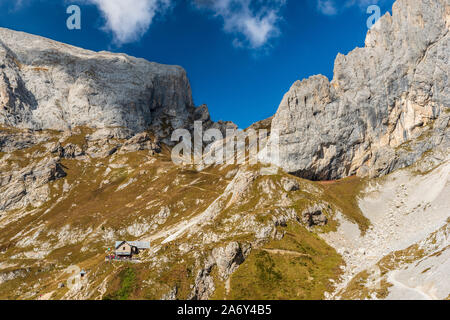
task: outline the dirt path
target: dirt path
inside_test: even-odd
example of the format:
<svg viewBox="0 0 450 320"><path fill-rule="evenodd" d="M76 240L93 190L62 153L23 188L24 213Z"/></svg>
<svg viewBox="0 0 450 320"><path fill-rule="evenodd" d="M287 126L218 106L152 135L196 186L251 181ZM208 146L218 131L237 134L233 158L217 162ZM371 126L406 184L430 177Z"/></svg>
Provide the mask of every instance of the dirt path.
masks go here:
<svg viewBox="0 0 450 320"><path fill-rule="evenodd" d="M279 249L267 249L263 248L262 250L266 252L274 254L287 255L299 257L310 257L310 255L306 254L304 254L294 251Z"/></svg>
<svg viewBox="0 0 450 320"><path fill-rule="evenodd" d="M38 300L50 300L50 299L52 296L54 292L55 291L51 291L51 292L45 294L39 297Z"/></svg>
<svg viewBox="0 0 450 320"><path fill-rule="evenodd" d="M162 241L162 244L168 243L173 241L186 232L193 229L198 225L206 221L212 217L220 211L221 206L220 202L222 195L221 195L203 212L195 216L187 221L183 221L170 228L166 230L161 231L153 235L141 240L151 242L163 238L167 238Z"/></svg>
<svg viewBox="0 0 450 320"><path fill-rule="evenodd" d="M190 188L194 188L204 192L212 192L217 194L221 194L220 193L214 190L207 189L192 185L179 185L182 187Z"/></svg>
<svg viewBox="0 0 450 320"><path fill-rule="evenodd" d="M389 282L394 285L397 289L402 291L402 298L404 299L425 300L433 300L433 297L430 296L425 292L417 288L410 287L399 281L396 278L397 271L394 271L389 274L388 278L388 282Z"/></svg>

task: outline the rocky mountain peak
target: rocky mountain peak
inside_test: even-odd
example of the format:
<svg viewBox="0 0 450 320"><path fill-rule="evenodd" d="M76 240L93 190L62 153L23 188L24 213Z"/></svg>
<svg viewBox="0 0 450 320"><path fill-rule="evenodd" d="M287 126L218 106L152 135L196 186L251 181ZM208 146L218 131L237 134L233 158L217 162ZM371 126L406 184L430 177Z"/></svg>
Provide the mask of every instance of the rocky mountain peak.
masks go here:
<svg viewBox="0 0 450 320"><path fill-rule="evenodd" d="M218 164L175 163L168 140L175 128L193 129L194 121L201 121L204 129L237 129L232 123L211 121L207 106L194 107L186 73L181 67L165 66L120 54L88 51L32 35L0 28L0 299L225 299L265 300L270 299L449 299L450 170L449 121L449 0L397 0L392 15L386 14L367 35L365 47L337 57L332 81L320 74L294 83L284 97L275 116L258 122L228 139L250 142L237 144L235 153L226 151L226 160L248 155L247 161ZM268 165L250 162L251 155L275 145L275 149L258 154ZM218 133L204 158L216 153L222 141ZM126 255L116 251L118 242L137 246ZM265 133L250 141L258 129L270 134L268 147Z"/></svg>
<svg viewBox="0 0 450 320"><path fill-rule="evenodd" d="M278 131L280 136L280 161L268 160L280 166L287 171L308 179L319 180L335 179L357 174L363 176L379 176L413 163L425 152L438 145L448 144L448 132L450 97L448 89L449 59L449 26L450 6L447 0L430 0L416 1L398 0L393 7L393 13L384 15L367 34L365 47L356 49L346 55L339 54L335 60L334 76L331 82L325 76L315 76L295 83L284 97L272 122L272 131Z"/></svg>
<svg viewBox="0 0 450 320"><path fill-rule="evenodd" d="M95 128L120 127L128 129L135 134L150 128L162 133L162 127L178 128L186 126L189 119L193 117L195 110L189 82L184 69L178 66L163 65L125 55L106 52L95 52L78 48L30 34L0 28L0 55L2 63L0 71L0 100L2 107L0 111L0 124L22 128L67 130L79 126L86 126ZM209 111L202 109L205 117L209 119Z"/></svg>

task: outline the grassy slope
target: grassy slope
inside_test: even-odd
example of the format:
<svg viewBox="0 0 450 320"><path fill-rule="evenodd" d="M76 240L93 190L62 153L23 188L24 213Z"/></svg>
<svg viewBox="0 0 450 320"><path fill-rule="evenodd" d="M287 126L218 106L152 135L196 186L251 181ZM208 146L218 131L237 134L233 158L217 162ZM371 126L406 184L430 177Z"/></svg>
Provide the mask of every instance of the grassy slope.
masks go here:
<svg viewBox="0 0 450 320"><path fill-rule="evenodd" d="M132 223L144 219L153 219L163 205L171 209L171 216L160 228L172 225L201 212L223 192L229 181L224 177L233 167L224 168L216 167L210 168L201 173L189 168L174 167L170 160L170 150L165 150L153 160L143 151L114 156L110 159L94 159L89 162L74 160L62 160L67 177L50 184L51 200L39 208L26 208L34 215L28 214L1 232L0 245L6 249L0 256L0 262L17 264L10 269L30 268L26 278L20 278L0 284L0 298L25 298L17 289L38 284L31 298L47 292L55 291L53 298L61 298L68 289L57 287L70 276L64 273L65 268L74 264L88 270L99 279L93 280L93 286L100 285L104 279L108 279L109 286L106 295L111 298L158 299L174 287L178 289L178 298L187 298L197 270L195 258L190 254L181 256L175 252L182 239L163 248L158 254L160 258L167 259L167 263L156 268L149 262L131 266L104 263L105 250L112 245L99 238L85 242L65 245L53 251L42 261L9 258L21 252L32 251L33 247L19 248L8 240L21 231L30 231L38 225L45 223L45 231L58 230L67 225L73 228L98 230L111 229L117 231L122 230ZM217 270L212 271L216 281L217 292L213 298L266 299L272 298L295 299L321 299L324 291L332 290L330 279L336 279L340 273L339 267L342 263L340 256L311 230L307 230L296 222L290 222L286 228L279 227L279 232L286 232L286 236L280 241L272 241L252 252L247 260L231 278L231 290L227 293L223 282L217 279ZM368 224L356 205L356 199L363 182L353 179L324 184L298 179L302 189L289 195L298 214L310 204L319 201L329 203L329 228L334 228L333 212L337 209L360 226L363 231ZM259 186L264 179L270 179L276 185L285 174L275 176L258 178L248 191L242 203L224 211L212 227L216 231L224 227L223 220L236 213L255 216L258 223L267 223L278 208L274 204L278 199L268 199ZM37 150L39 146L17 152L19 166L31 161L29 155ZM72 137L63 143L84 144L84 135L91 131L81 130L80 134ZM58 242L48 236L47 232L42 232L36 240L56 246ZM288 250L305 255L300 257L269 252L262 249ZM254 236L242 234L228 240L249 242ZM123 168L116 168L105 174L106 167L111 163L127 165ZM64 180L73 187L65 195L62 190ZM133 183L121 190L116 189L132 179ZM263 203L262 207L255 209L258 203ZM92 298L100 297L99 293L95 293ZM127 240L135 240L129 234ZM327 231L326 227L316 231Z"/></svg>
<svg viewBox="0 0 450 320"><path fill-rule="evenodd" d="M224 290L219 290L213 298L220 299L242 299L246 300L285 299L296 299L300 300L311 299L323 299L323 292L332 290L330 279L337 279L340 273L339 267L343 262L337 253L315 234L295 223L291 223L285 228L279 228L287 233L281 241L274 240L264 245L261 249L253 250L248 258L231 277L229 293ZM269 253L263 249L270 249Z"/></svg>

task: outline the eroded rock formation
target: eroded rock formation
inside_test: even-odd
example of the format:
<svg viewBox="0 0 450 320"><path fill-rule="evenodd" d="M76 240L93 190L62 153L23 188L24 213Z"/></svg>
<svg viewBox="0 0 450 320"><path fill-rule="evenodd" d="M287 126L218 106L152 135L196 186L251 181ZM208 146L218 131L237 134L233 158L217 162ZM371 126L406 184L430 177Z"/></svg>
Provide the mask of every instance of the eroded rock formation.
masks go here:
<svg viewBox="0 0 450 320"><path fill-rule="evenodd" d="M347 55L338 54L335 62L334 77L331 83L326 77L319 75L295 83L284 97L272 123L272 130L280 133L280 160L275 162L287 171L308 179L319 180L335 179L356 174L363 176L378 176L412 164L425 152L440 144L449 143L448 125L450 116L449 67L449 51L450 5L448 0L429 0L419 1L399 0L394 4L392 17L388 12L367 34L364 48L357 48Z"/></svg>

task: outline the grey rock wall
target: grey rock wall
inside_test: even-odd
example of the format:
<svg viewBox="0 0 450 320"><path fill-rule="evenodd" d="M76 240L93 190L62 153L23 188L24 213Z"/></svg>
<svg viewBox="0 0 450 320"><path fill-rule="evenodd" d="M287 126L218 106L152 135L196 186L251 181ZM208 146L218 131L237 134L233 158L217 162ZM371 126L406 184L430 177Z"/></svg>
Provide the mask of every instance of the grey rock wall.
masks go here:
<svg viewBox="0 0 450 320"><path fill-rule="evenodd" d="M68 130L77 126L102 127L120 127L129 129L136 133L144 131L150 127L160 130L166 127L176 128L185 127L194 115L195 109L192 99L190 85L185 72L181 67L163 65L121 54L88 51L37 36L11 30L0 28L0 124L22 128Z"/></svg>
<svg viewBox="0 0 450 320"><path fill-rule="evenodd" d="M368 32L364 48L357 48L347 55L338 54L335 62L334 77L331 83L326 77L319 75L295 83L284 97L272 122L272 132L280 132L279 160L269 158L264 160L278 165L287 171L309 179L319 180L336 179L355 174L372 177L386 174L396 169L410 165L419 159L423 153L439 145L450 143L448 127L450 115L449 70L449 54L450 0L399 0L394 4L392 16L388 13ZM272 140L269 144L274 144L276 140Z"/></svg>

